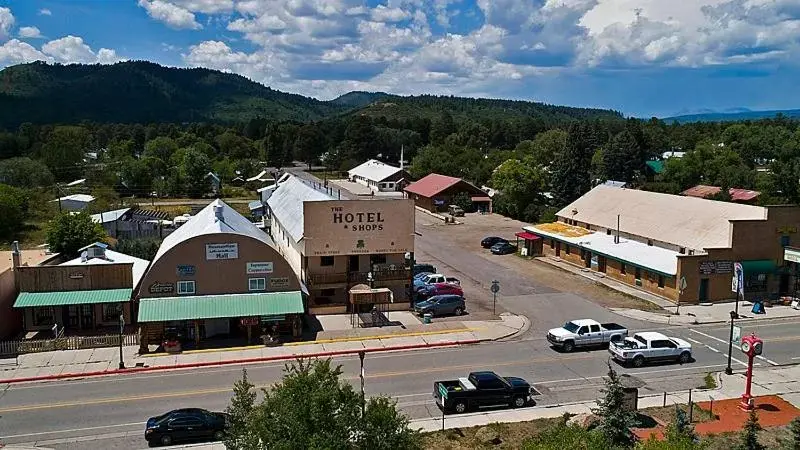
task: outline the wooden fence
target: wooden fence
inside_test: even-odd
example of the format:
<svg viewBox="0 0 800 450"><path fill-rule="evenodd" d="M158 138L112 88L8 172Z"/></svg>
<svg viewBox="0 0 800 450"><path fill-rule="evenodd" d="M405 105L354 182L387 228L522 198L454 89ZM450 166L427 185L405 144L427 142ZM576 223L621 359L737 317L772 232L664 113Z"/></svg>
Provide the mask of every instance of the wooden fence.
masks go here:
<svg viewBox="0 0 800 450"><path fill-rule="evenodd" d="M72 350L119 346L120 342L120 335L83 336L74 336L60 337L55 339L37 340L5 341L0 341L0 356L14 356L22 354L61 350ZM138 334L128 334L123 336L123 345L139 345L139 335Z"/></svg>

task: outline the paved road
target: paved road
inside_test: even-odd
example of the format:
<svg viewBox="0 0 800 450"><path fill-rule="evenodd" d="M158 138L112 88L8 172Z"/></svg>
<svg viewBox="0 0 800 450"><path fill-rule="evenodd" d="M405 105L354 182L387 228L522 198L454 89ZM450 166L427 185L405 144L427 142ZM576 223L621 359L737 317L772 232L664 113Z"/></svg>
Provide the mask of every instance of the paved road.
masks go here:
<svg viewBox="0 0 800 450"><path fill-rule="evenodd" d="M147 417L178 407L224 408L230 397L230 387L240 374L241 367L225 367L202 370L181 371L59 382L6 386L0 398L0 443L36 443L59 449L95 449L136 448L142 445L140 433ZM507 375L522 376L532 381L539 392L538 404L543 405L595 399L605 374L608 354L604 349L563 354L549 348L542 337L532 334L521 340L435 350L373 355L366 359L366 391L368 395L383 394L392 395L411 419L440 415L431 397L432 382L438 379L450 379L465 375L469 370L488 369ZM695 361L686 365L668 364L634 369L613 365L619 372L638 377L647 384L640 395L683 390L702 385L705 373L724 370L728 345L718 340L724 331L719 325L659 330L693 341ZM767 341L761 366L768 366L770 361L783 364L791 363L796 354L798 320L775 320L770 325L762 324L758 326ZM258 385L268 385L280 378L283 364L262 364L248 366L249 377ZM336 359L342 366L346 378L357 387L359 370L357 356ZM734 350L733 370L742 371L745 366L740 352ZM84 440L78 443L64 442L79 435ZM120 437L127 432L134 432L132 437Z"/></svg>

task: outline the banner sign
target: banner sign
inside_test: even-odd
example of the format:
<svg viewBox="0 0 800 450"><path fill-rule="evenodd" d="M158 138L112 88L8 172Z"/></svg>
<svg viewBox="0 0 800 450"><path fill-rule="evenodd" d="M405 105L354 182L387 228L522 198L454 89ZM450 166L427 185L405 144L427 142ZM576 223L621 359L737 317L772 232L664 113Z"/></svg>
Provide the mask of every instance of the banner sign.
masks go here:
<svg viewBox="0 0 800 450"><path fill-rule="evenodd" d="M220 244L206 244L206 260L212 260L238 259L238 243L222 243Z"/></svg>

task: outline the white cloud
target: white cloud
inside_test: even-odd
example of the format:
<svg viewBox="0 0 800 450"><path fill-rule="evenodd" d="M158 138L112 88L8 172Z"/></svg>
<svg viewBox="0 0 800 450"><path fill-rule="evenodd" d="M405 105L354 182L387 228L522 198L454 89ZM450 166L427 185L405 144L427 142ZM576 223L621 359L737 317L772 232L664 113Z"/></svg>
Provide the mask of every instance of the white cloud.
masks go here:
<svg viewBox="0 0 800 450"><path fill-rule="evenodd" d="M52 62L52 59L29 44L15 39L13 39L0 46L0 67L2 67L35 61L45 61Z"/></svg>
<svg viewBox="0 0 800 450"><path fill-rule="evenodd" d="M15 23L15 19L11 12L10 8L0 7L0 41L8 39L11 29Z"/></svg>
<svg viewBox="0 0 800 450"><path fill-rule="evenodd" d="M47 16L51 16L52 14L51 10L50 10L46 8L43 8L38 11L39 16L40 15Z"/></svg>
<svg viewBox="0 0 800 450"><path fill-rule="evenodd" d="M234 7L234 0L168 0L172 3L189 11L207 14L229 13L233 11Z"/></svg>
<svg viewBox="0 0 800 450"><path fill-rule="evenodd" d="M95 63L108 64L122 60L116 54L114 50L102 48L96 53L79 37L68 35L68 36L48 42L42 46L42 52L50 57L57 62L68 63L80 63L91 64Z"/></svg>
<svg viewBox="0 0 800 450"><path fill-rule="evenodd" d="M166 1L158 0L139 0L138 5L145 9L150 17L164 23L170 27L176 29L199 29L203 27L197 22L193 13L187 9Z"/></svg>
<svg viewBox="0 0 800 450"><path fill-rule="evenodd" d="M371 11L371 17L374 22L386 22L391 23L400 22L409 18L410 14L402 9L398 8L390 8L383 5L379 5Z"/></svg>
<svg viewBox="0 0 800 450"><path fill-rule="evenodd" d="M21 27L18 33L20 38L42 38L40 30L36 27L31 26L29 27Z"/></svg>

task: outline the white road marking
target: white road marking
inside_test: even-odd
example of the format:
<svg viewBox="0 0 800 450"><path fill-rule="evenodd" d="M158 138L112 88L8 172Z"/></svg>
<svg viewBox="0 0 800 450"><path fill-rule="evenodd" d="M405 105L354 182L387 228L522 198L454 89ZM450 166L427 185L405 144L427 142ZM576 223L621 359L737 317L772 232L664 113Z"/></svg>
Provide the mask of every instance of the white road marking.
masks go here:
<svg viewBox="0 0 800 450"><path fill-rule="evenodd" d="M104 429L125 427L142 426L146 424L143 422L100 426L80 428L52 431L11 435L0 437L0 439L8 439L26 437L56 434L74 433L75 432L90 431Z"/></svg>
<svg viewBox="0 0 800 450"><path fill-rule="evenodd" d="M721 351L713 347L706 345L705 346L706 348L716 353L721 353Z"/></svg>
<svg viewBox="0 0 800 450"><path fill-rule="evenodd" d="M690 341L696 344L705 345L702 342L691 338L686 338Z"/></svg>
<svg viewBox="0 0 800 450"><path fill-rule="evenodd" d="M716 337L702 332L694 329L690 329L688 330L698 334L717 341L719 342L727 345L729 342L725 340Z"/></svg>
<svg viewBox="0 0 800 450"><path fill-rule="evenodd" d="M765 357L761 355L757 355L756 358L765 361L770 364L774 366L778 366L779 364L773 361L768 359Z"/></svg>

